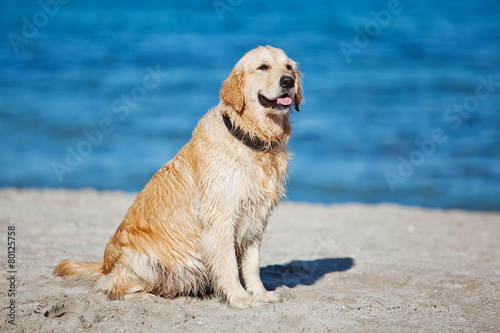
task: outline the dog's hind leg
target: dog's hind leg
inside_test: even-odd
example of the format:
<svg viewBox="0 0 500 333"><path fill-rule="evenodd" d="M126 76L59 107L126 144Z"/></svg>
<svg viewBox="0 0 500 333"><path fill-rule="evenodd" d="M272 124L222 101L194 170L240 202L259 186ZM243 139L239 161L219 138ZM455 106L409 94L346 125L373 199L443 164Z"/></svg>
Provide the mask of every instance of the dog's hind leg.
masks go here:
<svg viewBox="0 0 500 333"><path fill-rule="evenodd" d="M125 297L125 295L144 292L148 292L151 290L145 282L140 280L134 273L129 271L126 269L120 269L119 266L115 266L115 268L108 274L102 277L98 282L98 289L102 291L107 294L110 299L115 300L123 300Z"/></svg>
<svg viewBox="0 0 500 333"><path fill-rule="evenodd" d="M110 299L124 299L124 295L145 292L143 293L151 292L157 283L157 275L151 262L151 260L148 256L139 254L129 249L124 249L119 259L115 262L110 271L100 278L98 282L98 289L106 293Z"/></svg>

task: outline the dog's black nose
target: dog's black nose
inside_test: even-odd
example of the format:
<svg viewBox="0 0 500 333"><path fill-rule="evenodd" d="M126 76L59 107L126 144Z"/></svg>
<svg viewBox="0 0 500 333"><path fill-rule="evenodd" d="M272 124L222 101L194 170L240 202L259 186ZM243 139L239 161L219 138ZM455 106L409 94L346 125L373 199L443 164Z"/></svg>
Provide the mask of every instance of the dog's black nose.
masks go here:
<svg viewBox="0 0 500 333"><path fill-rule="evenodd" d="M293 87L295 82L293 77L291 76L282 76L280 79L280 86L284 88L291 88Z"/></svg>

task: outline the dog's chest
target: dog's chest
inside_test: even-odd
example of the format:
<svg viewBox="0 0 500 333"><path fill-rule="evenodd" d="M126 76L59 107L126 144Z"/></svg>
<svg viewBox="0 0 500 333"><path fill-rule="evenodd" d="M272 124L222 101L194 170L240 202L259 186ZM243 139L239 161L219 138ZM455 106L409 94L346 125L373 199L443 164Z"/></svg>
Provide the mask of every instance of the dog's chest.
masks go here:
<svg viewBox="0 0 500 333"><path fill-rule="evenodd" d="M288 155L285 153L275 153L271 154L251 154L246 156L235 164L234 178L229 186L233 189L230 191L233 195L232 200L237 199L242 213L246 215L253 214L260 216L253 216L257 218L262 215L267 215L272 207L283 197L285 190L285 185L288 167Z"/></svg>
<svg viewBox="0 0 500 333"><path fill-rule="evenodd" d="M266 156L250 157L248 163L241 165L235 173L235 182L232 184L234 197L227 199L231 200L236 213L236 240L238 244L243 244L243 242L262 238L266 222L271 211L284 194L286 177L286 173L288 169L288 155L281 156Z"/></svg>

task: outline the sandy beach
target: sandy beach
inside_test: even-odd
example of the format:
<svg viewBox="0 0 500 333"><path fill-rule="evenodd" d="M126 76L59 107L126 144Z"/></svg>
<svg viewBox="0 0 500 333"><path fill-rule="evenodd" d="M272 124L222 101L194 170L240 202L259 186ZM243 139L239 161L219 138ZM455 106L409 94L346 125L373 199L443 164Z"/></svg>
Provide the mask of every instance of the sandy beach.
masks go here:
<svg viewBox="0 0 500 333"><path fill-rule="evenodd" d="M85 280L64 280L52 276L52 270L62 259L69 258L84 261L100 261L106 244L134 198L134 194L119 192L2 189L0 193L0 212L2 272L2 307L1 332L303 332L500 332L500 213L474 212L455 210L432 210L394 205L369 205L355 204L319 205L283 202L272 215L261 249L261 276L266 287L282 294L282 302L245 310L231 309L214 297L204 298L183 297L172 300L154 296L122 301L110 301ZM8 254L8 231L15 231L15 252ZM8 257L15 256L14 266L8 267ZM16 325L9 324L13 317Z"/></svg>

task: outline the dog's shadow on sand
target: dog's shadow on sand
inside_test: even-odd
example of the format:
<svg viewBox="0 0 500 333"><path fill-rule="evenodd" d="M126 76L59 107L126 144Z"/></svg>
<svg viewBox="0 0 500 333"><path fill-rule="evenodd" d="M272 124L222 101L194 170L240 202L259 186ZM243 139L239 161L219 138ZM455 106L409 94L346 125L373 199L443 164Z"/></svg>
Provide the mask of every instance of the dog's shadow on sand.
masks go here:
<svg viewBox="0 0 500 333"><path fill-rule="evenodd" d="M354 267L354 259L347 257L349 258L328 258L302 261L298 260L282 265L270 265L260 269L261 278L267 290L275 290L277 287L282 286L293 288L299 285L312 285L326 274L334 272L342 272Z"/></svg>

